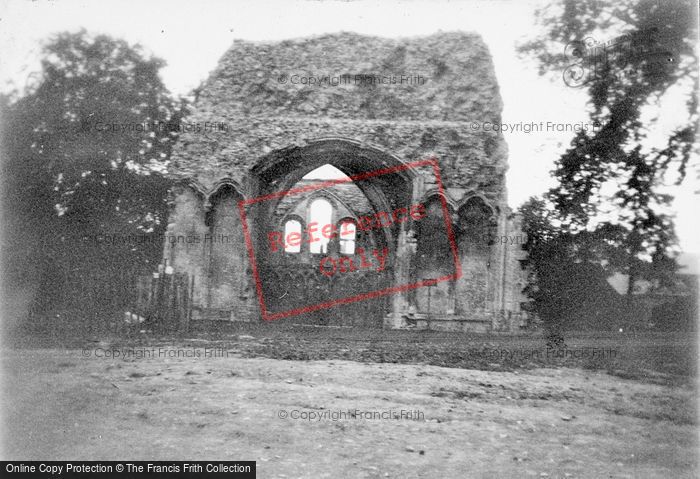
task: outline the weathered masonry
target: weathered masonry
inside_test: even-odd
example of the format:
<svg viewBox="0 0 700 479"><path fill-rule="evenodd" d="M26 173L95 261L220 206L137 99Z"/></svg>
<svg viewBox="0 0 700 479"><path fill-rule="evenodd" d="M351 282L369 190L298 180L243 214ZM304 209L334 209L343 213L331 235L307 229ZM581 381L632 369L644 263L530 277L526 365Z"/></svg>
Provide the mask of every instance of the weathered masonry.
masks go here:
<svg viewBox="0 0 700 479"><path fill-rule="evenodd" d="M195 278L194 296L195 318L240 321L261 321L260 309L238 209L239 201L286 190L312 181L304 176L327 164L350 177L430 158L438 160L463 275L458 279L279 320L356 327L411 327L454 330L515 330L519 325L524 275L519 262L524 256L520 246L488 239L521 233L507 206L505 183L507 148L501 133L471 128L471 122L500 123L502 106L489 52L477 34L441 33L427 37L393 40L344 33L275 43L236 42L197 93L195 110L188 122L219 127L193 128L182 135L173 155L179 182L172 192L168 235L203 238L197 242L166 242L163 260L177 272L186 272ZM253 210L248 220L257 246L264 247L269 231L302 232L317 217L346 230L347 235L317 244L290 245L275 254L257 255L268 307L275 312L364 291L444 276L456 267L445 240L442 201L433 175L418 168L266 202ZM425 216L421 221L406 221L373 231L361 231L356 222L363 216L413 205L424 204ZM340 274L322 274L318 263L329 256L341 262L360 261L360 251L387 251L385 269L360 268Z"/></svg>

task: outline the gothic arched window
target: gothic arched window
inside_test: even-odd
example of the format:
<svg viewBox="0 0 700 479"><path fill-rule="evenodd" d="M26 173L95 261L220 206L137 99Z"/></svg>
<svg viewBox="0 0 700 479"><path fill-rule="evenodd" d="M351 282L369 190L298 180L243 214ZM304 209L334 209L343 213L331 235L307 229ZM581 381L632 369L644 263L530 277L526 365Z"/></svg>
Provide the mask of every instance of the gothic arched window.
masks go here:
<svg viewBox="0 0 700 479"><path fill-rule="evenodd" d="M286 253L300 253L301 249L301 242L302 226L299 220L294 219L290 219L285 222L284 229L284 238L288 240L285 241L285 249L284 249ZM289 241L290 235L292 233L298 234L299 241ZM293 235L292 238L296 238Z"/></svg>
<svg viewBox="0 0 700 479"><path fill-rule="evenodd" d="M351 219L343 219L339 224L339 231L338 238L339 236L340 253L346 255L352 255L355 253L356 239L356 223Z"/></svg>
<svg viewBox="0 0 700 479"><path fill-rule="evenodd" d="M314 222L317 229L315 236L317 240L309 244L309 251L313 254L328 254L328 245L331 240L324 235L317 232L322 231L325 225L332 224L333 207L329 201L322 198L318 198L311 203L309 209L309 219L308 221L309 229Z"/></svg>

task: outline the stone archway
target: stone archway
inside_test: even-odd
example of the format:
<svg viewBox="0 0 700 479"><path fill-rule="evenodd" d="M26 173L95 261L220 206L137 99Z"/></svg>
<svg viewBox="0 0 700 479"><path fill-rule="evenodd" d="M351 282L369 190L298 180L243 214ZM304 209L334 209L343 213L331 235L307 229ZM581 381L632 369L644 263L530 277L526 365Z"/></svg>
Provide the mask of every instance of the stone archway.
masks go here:
<svg viewBox="0 0 700 479"><path fill-rule="evenodd" d="M475 195L471 195L461 202L457 213L458 219L458 230L457 241L462 270L464 274L463 280L456 284L456 307L457 313L465 317L481 318L488 317L494 313L499 270L497 253L494 247L493 240L497 227L498 212L482 197Z"/></svg>
<svg viewBox="0 0 700 479"><path fill-rule="evenodd" d="M295 319L318 323L373 327L382 327L387 314L401 308L402 302L385 295L376 297L345 302L339 300L384 290L409 281L406 275L410 268L400 266L411 260L402 253L407 249L402 244L412 226L409 222L369 231L379 256L386 250L387 260L383 270L346 270L342 276L330 277L324 274L314 261L290 264L272 259L272 255L256 254L264 304L274 315L297 307L306 301L308 307L329 300L343 303L309 312ZM251 196L255 198L270 197L254 205L247 213L255 251L267 251L271 220L281 199L278 193L290 190L309 172L325 164L330 164L350 177L366 198L374 213L390 212L402 207L410 207L412 201L419 196L417 176L403 161L379 149L350 140L333 138L313 141L305 145L275 151L262 158L251 168L249 181L253 188ZM358 265L361 261L357 252L352 260ZM289 294L290 287L300 289L296 294ZM279 278L283 278L288 284L278 285Z"/></svg>
<svg viewBox="0 0 700 479"><path fill-rule="evenodd" d="M206 302L207 310L226 313L235 310L239 305L241 297L246 287L245 278L248 268L245 255L241 254L245 243L241 221L237 206L243 198L235 186L227 182L216 186L213 192L209 195L206 206L205 223L209 231L203 238L204 257L207 271Z"/></svg>
<svg viewBox="0 0 700 479"><path fill-rule="evenodd" d="M454 215L454 207L448 199L436 192L428 192L422 202L425 206L426 216L417 226L416 230L417 238L416 256L414 261L413 270L417 281L428 281L447 276L456 276L455 263L452 254L452 246L444 224L442 200L446 202L448 211L451 217ZM418 313L432 319L454 315L455 311L455 279L418 288L412 295L412 303Z"/></svg>

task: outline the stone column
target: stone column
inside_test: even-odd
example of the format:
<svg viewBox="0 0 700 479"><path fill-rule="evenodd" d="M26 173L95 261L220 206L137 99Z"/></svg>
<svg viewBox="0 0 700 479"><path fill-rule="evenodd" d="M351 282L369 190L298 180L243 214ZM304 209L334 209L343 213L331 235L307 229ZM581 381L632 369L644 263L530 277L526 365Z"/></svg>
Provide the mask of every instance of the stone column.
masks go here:
<svg viewBox="0 0 700 479"><path fill-rule="evenodd" d="M409 217L409 220L401 224L397 239L396 256L394 263L394 276L392 286L398 287L415 283L416 279L412 273L412 267L417 249L417 244L413 219ZM392 293L391 298L392 309L385 319L384 328L400 328L406 326L405 315L412 309L417 309L410 299L414 297L413 290L406 290L400 292ZM421 200L424 191L424 182L422 177L418 176L413 180L412 187L411 203L407 205L407 209Z"/></svg>
<svg viewBox="0 0 700 479"><path fill-rule="evenodd" d="M492 330L499 330L504 309L505 291L505 280L504 276L506 272L506 245L500 240L495 243L495 272L494 285L495 291L493 307ZM504 208L501 208L498 218L497 231L496 235L500 238L507 234L506 220Z"/></svg>
<svg viewBox="0 0 700 479"><path fill-rule="evenodd" d="M252 260L249 255L247 244L244 247L244 255L246 259L246 280L245 295L241 295L242 302L245 303L245 310L240 312L241 317L248 322L258 322L262 321L262 314L257 291L257 287L252 268ZM261 256L259 252L264 240L263 233L261 225L267 224L265 203L257 203L246 206L245 211L247 219L247 225L251 240L252 240L253 250L256 254L256 260L258 272L261 270L260 266ZM262 194L260 182L254 175L243 175L242 182L247 188L243 193L244 197L249 198L256 198Z"/></svg>

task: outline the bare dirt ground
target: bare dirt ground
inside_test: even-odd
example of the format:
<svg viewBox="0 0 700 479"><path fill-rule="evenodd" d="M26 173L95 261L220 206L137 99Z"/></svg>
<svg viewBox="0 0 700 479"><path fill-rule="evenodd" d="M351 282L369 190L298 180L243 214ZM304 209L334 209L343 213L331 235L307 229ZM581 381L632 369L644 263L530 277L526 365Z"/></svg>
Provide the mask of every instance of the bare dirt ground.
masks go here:
<svg viewBox="0 0 700 479"><path fill-rule="evenodd" d="M353 477L545 477L600 478L697 477L697 429L694 337L582 337L566 340L569 350L591 347L618 350L614 358L515 357L511 352L545 348L542 339L377 331L359 334L337 330L246 329L157 338L147 335L127 341L107 336L65 341L31 339L2 350L5 459L176 460L257 460L259 478Z"/></svg>

